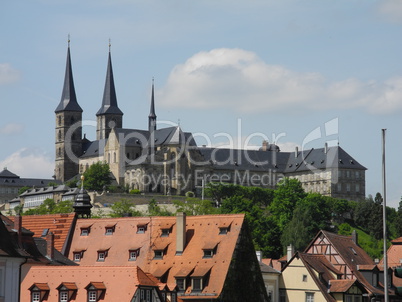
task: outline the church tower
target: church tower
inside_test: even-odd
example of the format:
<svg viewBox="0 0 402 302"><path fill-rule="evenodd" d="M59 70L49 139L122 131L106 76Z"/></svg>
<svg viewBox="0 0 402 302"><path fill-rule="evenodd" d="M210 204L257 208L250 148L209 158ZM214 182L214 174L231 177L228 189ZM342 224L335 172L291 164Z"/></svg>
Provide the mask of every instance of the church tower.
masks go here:
<svg viewBox="0 0 402 302"><path fill-rule="evenodd" d="M80 156L82 152L82 110L77 101L74 85L71 63L70 50L70 41L68 41L68 46L64 84L62 92L61 100L55 111L56 116L55 139L56 154L55 167L55 179L59 180L64 182L76 176L79 172L78 156Z"/></svg>
<svg viewBox="0 0 402 302"><path fill-rule="evenodd" d="M154 79L152 82L152 91L151 100L150 113L148 117L148 129L150 133L156 130L156 119L157 117L155 113L154 94Z"/></svg>
<svg viewBox="0 0 402 302"><path fill-rule="evenodd" d="M109 50L108 63L106 77L104 92L103 96L102 105L96 114L97 118L97 140L106 139L108 138L112 128L122 128L122 120L123 112L118 108L113 75L112 64L111 60L110 43L109 44Z"/></svg>

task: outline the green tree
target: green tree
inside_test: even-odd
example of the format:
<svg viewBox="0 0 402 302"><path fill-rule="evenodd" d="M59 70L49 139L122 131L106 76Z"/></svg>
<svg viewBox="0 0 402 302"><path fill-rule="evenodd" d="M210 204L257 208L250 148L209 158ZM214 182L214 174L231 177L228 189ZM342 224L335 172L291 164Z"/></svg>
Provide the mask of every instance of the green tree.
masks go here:
<svg viewBox="0 0 402 302"><path fill-rule="evenodd" d="M314 237L320 229L328 230L331 223L331 210L327 203L328 199L317 193L310 193L303 199L298 202L293 213L292 218L285 228L282 235L282 242L284 248L292 243L296 250L304 250L313 237Z"/></svg>
<svg viewBox="0 0 402 302"><path fill-rule="evenodd" d="M151 216L171 216L174 214L167 210L163 209L160 207L155 199L151 199L148 205L148 215Z"/></svg>
<svg viewBox="0 0 402 302"><path fill-rule="evenodd" d="M111 207L112 211L113 212L109 215L112 217L116 217L133 216L142 216L142 213L136 210L135 211L135 206L130 202L127 200L116 201Z"/></svg>
<svg viewBox="0 0 402 302"><path fill-rule="evenodd" d="M397 237L401 237L402 235L402 196L401 198L401 202L400 200L399 205L397 211L396 216L394 220L393 227L394 225L395 235Z"/></svg>
<svg viewBox="0 0 402 302"><path fill-rule="evenodd" d="M110 176L110 170L109 165L105 162L98 162L93 164L92 164L83 174L85 178L84 181L84 187L89 190L101 191L105 188L110 185L111 181Z"/></svg>
<svg viewBox="0 0 402 302"><path fill-rule="evenodd" d="M76 177L66 182L65 185L71 188L75 188L77 187L80 180Z"/></svg>
<svg viewBox="0 0 402 302"><path fill-rule="evenodd" d="M212 202L211 201L206 199L204 200L196 198L186 198L186 200L185 201L177 200L173 200L172 203L176 206L177 212L183 212L190 216L193 215L204 215L215 214L219 212L219 210L213 206Z"/></svg>
<svg viewBox="0 0 402 302"><path fill-rule="evenodd" d="M304 191L300 182L296 179L284 178L278 185L277 189L274 192L274 197L272 202L269 207L270 212L273 214L281 231L283 230L292 217L293 212L298 202L308 195Z"/></svg>

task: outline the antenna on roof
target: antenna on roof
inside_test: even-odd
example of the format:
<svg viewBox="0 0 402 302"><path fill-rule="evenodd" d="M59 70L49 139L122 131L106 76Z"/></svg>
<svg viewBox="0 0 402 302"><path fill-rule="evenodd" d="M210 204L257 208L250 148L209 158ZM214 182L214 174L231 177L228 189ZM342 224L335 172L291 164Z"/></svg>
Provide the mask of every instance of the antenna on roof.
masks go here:
<svg viewBox="0 0 402 302"><path fill-rule="evenodd" d="M111 40L109 37L109 43L108 45L109 49L109 53L111 50Z"/></svg>
<svg viewBox="0 0 402 302"><path fill-rule="evenodd" d="M68 34L68 47L70 47L70 34Z"/></svg>
<svg viewBox="0 0 402 302"><path fill-rule="evenodd" d="M180 118L178 118L178 127L180 127Z"/></svg>

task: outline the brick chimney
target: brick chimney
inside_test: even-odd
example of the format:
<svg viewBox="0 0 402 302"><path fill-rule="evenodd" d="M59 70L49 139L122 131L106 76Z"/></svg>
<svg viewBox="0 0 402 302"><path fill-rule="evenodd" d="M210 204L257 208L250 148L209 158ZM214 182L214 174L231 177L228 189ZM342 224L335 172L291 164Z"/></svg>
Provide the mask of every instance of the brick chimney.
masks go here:
<svg viewBox="0 0 402 302"><path fill-rule="evenodd" d="M47 249L46 254L47 258L52 259L54 259L54 236L53 232L50 232L46 237Z"/></svg>
<svg viewBox="0 0 402 302"><path fill-rule="evenodd" d="M355 229L354 231L353 229L352 234L352 240L357 246L358 244L358 234Z"/></svg>
<svg viewBox="0 0 402 302"><path fill-rule="evenodd" d="M19 236L21 236L22 230L22 216L21 216L18 214L17 214L14 219L14 228L18 235Z"/></svg>
<svg viewBox="0 0 402 302"><path fill-rule="evenodd" d="M288 247L287 245L287 262L291 261L290 260L294 255L294 247L291 243Z"/></svg>
<svg viewBox="0 0 402 302"><path fill-rule="evenodd" d="M176 225L177 229L176 236L176 255L182 255L182 252L183 254L186 243L186 214L183 212L178 212L176 218Z"/></svg>

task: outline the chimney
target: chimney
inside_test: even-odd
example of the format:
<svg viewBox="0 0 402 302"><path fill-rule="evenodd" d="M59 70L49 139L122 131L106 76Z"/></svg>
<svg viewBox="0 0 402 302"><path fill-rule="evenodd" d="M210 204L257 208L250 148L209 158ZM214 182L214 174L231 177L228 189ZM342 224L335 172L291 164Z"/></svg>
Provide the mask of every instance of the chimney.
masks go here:
<svg viewBox="0 0 402 302"><path fill-rule="evenodd" d="M287 262L291 261L290 260L294 255L294 248L292 244L291 243L288 247L287 245Z"/></svg>
<svg viewBox="0 0 402 302"><path fill-rule="evenodd" d="M50 259L54 259L54 236L53 232L50 232L46 237L46 247L47 245L46 257Z"/></svg>
<svg viewBox="0 0 402 302"><path fill-rule="evenodd" d="M268 143L268 141L264 140L262 143L262 151L267 151Z"/></svg>
<svg viewBox="0 0 402 302"><path fill-rule="evenodd" d="M299 152L297 145L295 148L295 158L299 157L298 156L298 150Z"/></svg>
<svg viewBox="0 0 402 302"><path fill-rule="evenodd" d="M186 214L183 212L179 212L178 214L177 212L176 223L177 230L176 235L176 255L182 255L183 252L186 244Z"/></svg>
<svg viewBox="0 0 402 302"><path fill-rule="evenodd" d="M324 153L327 154L328 150L328 143L325 143L324 148Z"/></svg>
<svg viewBox="0 0 402 302"><path fill-rule="evenodd" d="M358 244L358 235L355 229L354 231L353 229L352 234L352 240L357 246Z"/></svg>
<svg viewBox="0 0 402 302"><path fill-rule="evenodd" d="M260 251L256 251L256 255L259 263L261 263L262 259L262 252Z"/></svg>
<svg viewBox="0 0 402 302"><path fill-rule="evenodd" d="M14 219L14 228L18 235L19 236L21 236L22 230L22 216L21 216L18 214L17 214Z"/></svg>

